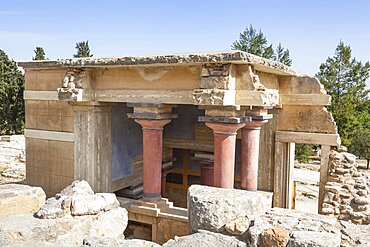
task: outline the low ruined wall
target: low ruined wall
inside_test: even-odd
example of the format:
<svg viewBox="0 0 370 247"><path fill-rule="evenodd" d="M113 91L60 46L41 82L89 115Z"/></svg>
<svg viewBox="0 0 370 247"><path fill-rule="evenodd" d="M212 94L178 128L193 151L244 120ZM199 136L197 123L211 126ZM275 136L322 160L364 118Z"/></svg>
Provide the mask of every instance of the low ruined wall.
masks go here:
<svg viewBox="0 0 370 247"><path fill-rule="evenodd" d="M368 175L358 171L357 166L356 157L352 154L345 152L339 152L332 150L329 157L328 173L327 180L324 191L324 198L322 208L322 214L333 215L342 220L350 221L356 224L370 224L370 194L369 196L370 188L370 179Z"/></svg>

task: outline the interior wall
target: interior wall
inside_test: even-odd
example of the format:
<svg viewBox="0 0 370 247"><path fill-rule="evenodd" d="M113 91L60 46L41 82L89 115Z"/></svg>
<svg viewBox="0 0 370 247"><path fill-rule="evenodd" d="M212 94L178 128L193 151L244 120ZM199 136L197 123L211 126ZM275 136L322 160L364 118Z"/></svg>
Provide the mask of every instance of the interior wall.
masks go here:
<svg viewBox="0 0 370 247"><path fill-rule="evenodd" d="M133 120L127 117L127 113L132 112L132 108L127 107L126 103L118 103L113 107L112 114L112 179L117 180L124 177L130 176L132 172L132 159L142 154L142 131L140 125Z"/></svg>

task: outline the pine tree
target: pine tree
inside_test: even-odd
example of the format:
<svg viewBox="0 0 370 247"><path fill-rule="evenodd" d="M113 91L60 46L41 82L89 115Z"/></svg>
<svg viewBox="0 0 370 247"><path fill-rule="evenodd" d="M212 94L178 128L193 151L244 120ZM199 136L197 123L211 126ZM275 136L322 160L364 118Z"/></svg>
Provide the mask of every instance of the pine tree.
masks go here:
<svg viewBox="0 0 370 247"><path fill-rule="evenodd" d="M77 53L72 56L76 58L83 57L91 57L94 55L90 54L90 50L89 46L88 41L82 41L77 43L75 48L77 51Z"/></svg>
<svg viewBox="0 0 370 247"><path fill-rule="evenodd" d="M290 54L288 49L284 49L281 44L280 42L276 49L274 56L274 60L278 61L286 65L291 66L292 62L292 59L290 59Z"/></svg>
<svg viewBox="0 0 370 247"><path fill-rule="evenodd" d="M44 49L41 47L36 47L35 51L34 49L35 55L36 56L31 59L35 60L46 60Z"/></svg>
<svg viewBox="0 0 370 247"><path fill-rule="evenodd" d="M290 58L289 50L285 49L279 44L275 52L272 44L268 45L267 39L260 29L257 33L257 31L251 24L246 30L239 34L239 39L232 44L231 48L235 50L239 50L243 51L259 56L269 59L272 59L280 62L291 67L292 61Z"/></svg>
<svg viewBox="0 0 370 247"><path fill-rule="evenodd" d="M326 62L320 65L320 70L316 75L327 91L332 97L332 103L329 107L338 126L338 131L341 137L343 145L350 146L353 133L356 128L360 128L366 125L366 119L370 118L369 112L363 110L366 110L369 103L369 90L366 89L366 80L369 78L370 66L369 62L363 63L351 57L351 48L340 41L336 49L333 57L329 57Z"/></svg>
<svg viewBox="0 0 370 247"><path fill-rule="evenodd" d="M24 77L14 61L8 58L8 57L4 51L0 50L0 134L15 134L22 133L24 125L24 103L23 99L24 83Z"/></svg>

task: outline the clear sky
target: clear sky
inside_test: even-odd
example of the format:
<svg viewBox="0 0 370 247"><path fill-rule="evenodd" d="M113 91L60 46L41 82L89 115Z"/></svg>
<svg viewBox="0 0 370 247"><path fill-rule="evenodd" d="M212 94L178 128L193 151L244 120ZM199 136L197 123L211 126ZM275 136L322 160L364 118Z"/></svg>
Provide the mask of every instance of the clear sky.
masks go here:
<svg viewBox="0 0 370 247"><path fill-rule="evenodd" d="M226 0L222 1L212 0L183 1L169 0L156 1L152 0L121 1L107 0L53 0L0 0L0 47L14 60L30 60L34 54L35 47L40 46L44 48L49 59L72 57L75 51L75 42L89 40L90 48L95 56L113 56L212 51L229 50L231 45L242 31L250 24L263 31L269 42L275 45L281 42L284 47L289 48L293 63L292 68L310 75L316 74L319 65L332 55L340 39L351 46L354 56L363 62L370 61L370 0L334 0L280 1Z"/></svg>

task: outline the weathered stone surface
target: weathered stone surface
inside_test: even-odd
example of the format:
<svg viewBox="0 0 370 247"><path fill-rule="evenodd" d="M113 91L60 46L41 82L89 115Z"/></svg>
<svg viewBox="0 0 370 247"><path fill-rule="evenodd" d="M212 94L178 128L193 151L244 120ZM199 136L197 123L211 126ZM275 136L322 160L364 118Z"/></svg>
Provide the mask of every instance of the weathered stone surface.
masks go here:
<svg viewBox="0 0 370 247"><path fill-rule="evenodd" d="M127 211L121 207L104 212L100 212L99 214L91 216L78 216L74 217L67 215L61 218L51 219L39 219L30 214L24 215L16 215L1 219L0 222L0 246L16 242L37 240L42 241L46 241L59 244L59 246L78 246L82 244L84 238L89 237L109 237L123 239L123 233L127 225Z"/></svg>
<svg viewBox="0 0 370 247"><path fill-rule="evenodd" d="M274 226L266 230L262 233L261 238L262 246L265 247L275 246L276 247L285 247L288 242L289 238L289 232L282 228L278 226Z"/></svg>
<svg viewBox="0 0 370 247"><path fill-rule="evenodd" d="M57 194L55 198L53 197L48 199L46 203L35 215L36 217L44 219L50 219L60 217L62 217L67 214L70 214L74 216L89 215L93 215L97 214L102 211L105 211L119 207L119 203L116 197L113 193L100 193L94 194L89 184L85 181L74 181L71 186L69 186L62 190L60 194Z"/></svg>
<svg viewBox="0 0 370 247"><path fill-rule="evenodd" d="M181 237L177 237L176 236L174 240L170 240L163 245L163 247L187 247L191 246L198 247L208 247L212 246L223 247L241 247L248 246L243 242L234 237L212 232L207 231L199 230L199 232L187 236Z"/></svg>
<svg viewBox="0 0 370 247"><path fill-rule="evenodd" d="M153 242L139 239L123 240L116 239L110 238L105 238L101 239L97 238L86 238L88 239L84 239L83 244L81 247L87 247L85 246L94 247L159 247L161 246Z"/></svg>
<svg viewBox="0 0 370 247"><path fill-rule="evenodd" d="M0 185L0 218L11 215L33 213L40 209L45 202L46 196L42 188L38 187L32 187L27 185L13 184L6 184L4 185Z"/></svg>
<svg viewBox="0 0 370 247"><path fill-rule="evenodd" d="M342 228L341 233L342 231L342 240L343 238L342 245L345 246L370 246L370 233L369 235L370 229L370 225L358 225L351 223L347 221L340 221Z"/></svg>
<svg viewBox="0 0 370 247"><path fill-rule="evenodd" d="M341 238L339 234L335 234L326 232L322 232L302 231L293 231L291 234L287 247L300 247L304 246L309 247L339 247L341 242Z"/></svg>
<svg viewBox="0 0 370 247"><path fill-rule="evenodd" d="M232 233L230 234L240 235L248 229L250 221L266 212L271 207L272 201L272 193L264 192L251 192L242 190L226 189L196 185L192 185L188 191L188 200L189 220L192 231L197 231L201 229L216 232Z"/></svg>
<svg viewBox="0 0 370 247"><path fill-rule="evenodd" d="M340 152L332 150L329 156L329 171L326 183L324 189L324 201L323 199L321 214L333 215L342 220L347 220L357 224L369 224L367 217L370 213L370 194L369 196L370 188L369 179L366 174L359 172L357 169L356 157L352 154L345 152Z"/></svg>
<svg viewBox="0 0 370 247"><path fill-rule="evenodd" d="M301 75L289 67L279 62L263 58L255 55L240 51L226 51L228 52L206 53L180 54L174 55L143 56L132 57L120 57L98 58L62 59L64 60L47 61L19 62L19 66L27 68L63 67L69 68L70 67L97 67L118 66L141 65L146 66L150 64L166 65L173 64L196 64L219 63L239 63L252 64L258 67L262 72L264 67L270 71L272 69L279 71L279 74L290 75Z"/></svg>
<svg viewBox="0 0 370 247"><path fill-rule="evenodd" d="M260 218L255 220L244 236L250 247L251 246L263 246L263 241L270 240L276 240L269 234L271 236L266 237L266 231L274 227L281 229L289 234L293 232L311 232L318 233L322 232L327 233L331 233L337 236L341 237L340 230L340 225L335 217L332 217L315 214L307 213L291 210L279 208L272 208L264 215Z"/></svg>
<svg viewBox="0 0 370 247"><path fill-rule="evenodd" d="M72 182L72 184L68 186L61 191L59 195L61 196L65 196L84 195L94 195L94 192L88 182L84 180L80 181L76 180L77 181ZM58 198L58 194L56 197Z"/></svg>

